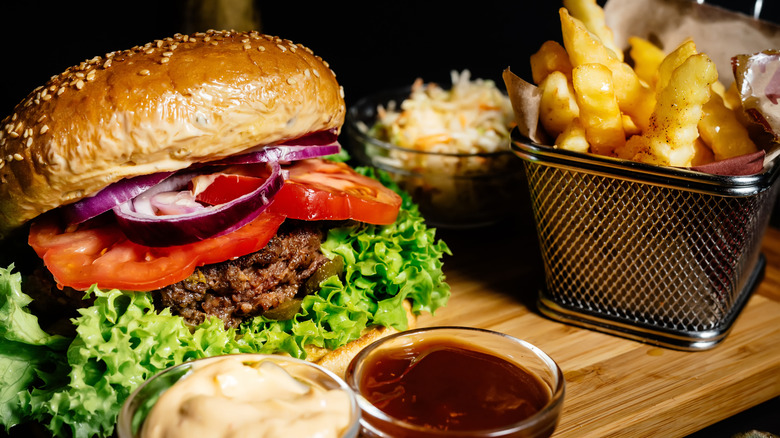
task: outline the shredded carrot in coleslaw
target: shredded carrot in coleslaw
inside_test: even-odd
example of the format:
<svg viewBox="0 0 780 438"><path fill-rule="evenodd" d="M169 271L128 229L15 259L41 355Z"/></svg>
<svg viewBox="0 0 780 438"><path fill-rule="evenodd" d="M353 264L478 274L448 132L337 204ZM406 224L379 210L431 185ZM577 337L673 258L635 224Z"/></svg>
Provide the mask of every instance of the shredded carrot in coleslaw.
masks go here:
<svg viewBox="0 0 780 438"><path fill-rule="evenodd" d="M465 70L460 74L455 71L451 72L452 86L448 91L434 83L424 84L421 78L413 84L410 96L398 105L393 103L379 110L378 127L384 134L386 140L400 147L427 152L452 153L486 153L508 149L510 132L513 121L513 113L510 101L495 85L493 81L481 79L471 80L469 71Z"/></svg>

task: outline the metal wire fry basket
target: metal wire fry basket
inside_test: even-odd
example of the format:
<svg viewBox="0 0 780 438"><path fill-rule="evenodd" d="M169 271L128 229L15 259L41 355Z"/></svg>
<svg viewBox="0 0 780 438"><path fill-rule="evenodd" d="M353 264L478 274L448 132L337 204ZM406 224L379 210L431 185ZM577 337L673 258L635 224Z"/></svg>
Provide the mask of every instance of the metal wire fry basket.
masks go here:
<svg viewBox="0 0 780 438"><path fill-rule="evenodd" d="M753 176L719 176L629 162L588 154L580 154L528 143L515 130L512 148L523 159L545 272L545 285L538 298L539 309L550 318L650 343L682 350L699 350L711 348L723 340L752 292L762 277L765 263L760 247L779 190L777 165Z"/></svg>

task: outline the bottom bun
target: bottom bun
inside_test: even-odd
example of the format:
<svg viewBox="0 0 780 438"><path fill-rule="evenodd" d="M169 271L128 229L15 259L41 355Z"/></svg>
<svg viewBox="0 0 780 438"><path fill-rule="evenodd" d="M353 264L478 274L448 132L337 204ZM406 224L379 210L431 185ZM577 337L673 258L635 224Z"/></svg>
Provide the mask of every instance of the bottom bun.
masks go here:
<svg viewBox="0 0 780 438"><path fill-rule="evenodd" d="M365 347L377 340L398 332L398 330L391 327L377 326L371 326L362 332L362 336L334 350L330 350L320 347L306 347L307 360L319 365L335 373L340 377L344 378L347 367L353 358ZM415 328L417 319L411 310L411 305L408 301L404 301L403 304L406 311L409 330Z"/></svg>

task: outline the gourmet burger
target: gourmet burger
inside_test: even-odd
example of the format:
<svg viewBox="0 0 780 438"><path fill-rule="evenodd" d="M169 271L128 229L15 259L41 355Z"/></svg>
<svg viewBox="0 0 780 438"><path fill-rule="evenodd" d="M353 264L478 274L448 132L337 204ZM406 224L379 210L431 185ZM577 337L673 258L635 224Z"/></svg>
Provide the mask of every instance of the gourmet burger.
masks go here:
<svg viewBox="0 0 780 438"><path fill-rule="evenodd" d="M32 421L43 424L55 434L110 435L120 404L136 386L161 369L193 358L236 352L272 352L307 358L339 370L364 343L390 331L407 329L417 314L443 306L450 294L441 271L441 257L448 247L435 239L406 194L371 169L354 170L335 158L344 156L337 141L345 113L343 92L328 65L301 45L259 33L211 32L177 36L82 62L33 91L0 126L0 230L4 255L11 263L0 271L1 367L18 371L4 373L0 417L5 428ZM27 247L35 251L31 262L23 256Z"/></svg>

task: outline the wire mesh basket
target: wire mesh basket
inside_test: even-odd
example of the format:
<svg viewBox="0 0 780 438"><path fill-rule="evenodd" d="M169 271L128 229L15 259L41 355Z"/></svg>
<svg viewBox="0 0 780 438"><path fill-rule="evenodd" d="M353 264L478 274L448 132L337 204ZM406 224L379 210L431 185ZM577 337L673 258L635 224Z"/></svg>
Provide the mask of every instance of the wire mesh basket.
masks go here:
<svg viewBox="0 0 780 438"><path fill-rule="evenodd" d="M515 130L512 148L523 159L545 272L545 288L539 293L539 310L550 318L633 339L682 350L707 350L722 341L763 275L765 260L759 249L779 190L777 165L751 176L720 176L680 169L652 166L588 154L581 154L528 143Z"/></svg>

